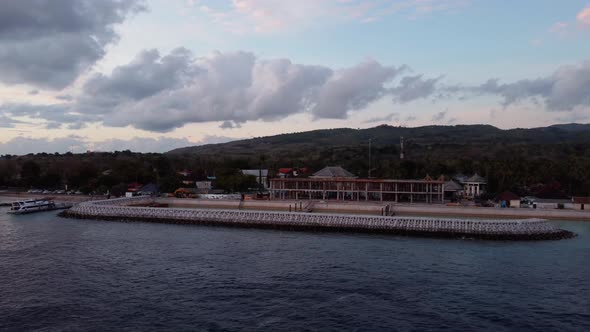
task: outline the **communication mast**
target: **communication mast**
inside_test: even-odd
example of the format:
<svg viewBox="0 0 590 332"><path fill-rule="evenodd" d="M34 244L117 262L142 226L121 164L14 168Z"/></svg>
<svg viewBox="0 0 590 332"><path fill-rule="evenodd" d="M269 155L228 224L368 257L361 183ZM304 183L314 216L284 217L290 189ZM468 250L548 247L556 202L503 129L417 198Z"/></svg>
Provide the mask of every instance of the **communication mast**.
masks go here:
<svg viewBox="0 0 590 332"><path fill-rule="evenodd" d="M400 160L403 160L404 158L404 138L402 135L400 138Z"/></svg>

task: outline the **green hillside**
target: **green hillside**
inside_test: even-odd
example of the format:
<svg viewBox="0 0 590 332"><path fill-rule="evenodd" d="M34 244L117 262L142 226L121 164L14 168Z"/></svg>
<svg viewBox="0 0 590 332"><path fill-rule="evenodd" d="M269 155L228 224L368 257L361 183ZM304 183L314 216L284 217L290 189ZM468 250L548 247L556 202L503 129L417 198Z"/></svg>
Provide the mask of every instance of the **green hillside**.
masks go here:
<svg viewBox="0 0 590 332"><path fill-rule="evenodd" d="M368 176L369 166L372 170L371 176L389 178L418 178L429 174L433 176L450 175L460 172L469 174L477 172L489 178L491 191L511 190L524 193L531 192L531 187L552 184L554 190L565 194L590 195L590 124L566 124L539 128L503 130L487 125L429 126L413 128L388 126L384 125L367 129L330 129L262 137L219 144L189 147L170 151L167 155L188 158L194 157L211 162L248 167L257 167L261 164L272 171L282 167L307 167L317 170L327 165L340 165L362 177ZM400 160L400 139L403 135L405 142L405 160ZM369 140L371 140L371 161L369 164Z"/></svg>

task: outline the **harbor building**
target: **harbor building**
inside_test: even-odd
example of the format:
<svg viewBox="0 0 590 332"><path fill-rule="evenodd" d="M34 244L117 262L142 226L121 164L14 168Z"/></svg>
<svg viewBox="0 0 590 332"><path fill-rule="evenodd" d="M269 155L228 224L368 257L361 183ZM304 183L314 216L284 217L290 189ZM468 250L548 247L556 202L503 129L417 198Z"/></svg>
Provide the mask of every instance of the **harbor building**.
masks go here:
<svg viewBox="0 0 590 332"><path fill-rule="evenodd" d="M276 178L270 179L270 200L281 200L318 200L400 202L419 203L444 203L444 187L445 181L441 179L435 180L428 177L423 180L368 179L359 179L353 174L339 167L326 167L308 178Z"/></svg>

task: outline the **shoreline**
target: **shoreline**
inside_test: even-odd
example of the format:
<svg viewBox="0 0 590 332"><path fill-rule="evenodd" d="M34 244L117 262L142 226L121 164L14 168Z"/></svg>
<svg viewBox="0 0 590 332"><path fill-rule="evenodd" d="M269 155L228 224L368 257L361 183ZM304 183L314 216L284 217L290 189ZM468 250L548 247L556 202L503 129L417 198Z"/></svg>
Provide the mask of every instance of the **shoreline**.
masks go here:
<svg viewBox="0 0 590 332"><path fill-rule="evenodd" d="M359 202L290 200L250 201L228 200L188 199L167 198L159 197L158 201L172 207L200 209L216 209L270 211L285 211L342 214L374 215L418 216L480 218L518 219L533 218L539 218L555 220L567 220L585 222L590 222L590 211L555 209L499 208L487 207L453 206L430 204L403 204L391 202ZM56 202L72 203L76 204L90 201L105 200L106 196L66 195L43 195L23 193L17 195L13 192L0 192L0 203L8 203L18 200L49 197Z"/></svg>

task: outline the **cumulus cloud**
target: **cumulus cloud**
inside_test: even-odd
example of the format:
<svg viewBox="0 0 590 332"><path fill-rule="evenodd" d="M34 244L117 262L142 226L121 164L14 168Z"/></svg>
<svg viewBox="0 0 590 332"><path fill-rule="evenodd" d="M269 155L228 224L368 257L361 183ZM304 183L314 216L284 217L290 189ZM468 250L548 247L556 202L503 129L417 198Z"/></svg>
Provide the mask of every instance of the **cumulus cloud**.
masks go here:
<svg viewBox="0 0 590 332"><path fill-rule="evenodd" d="M447 115L447 111L442 111L433 115L432 120L434 122L440 122L445 119Z"/></svg>
<svg viewBox="0 0 590 332"><path fill-rule="evenodd" d="M196 68L191 65L192 55L190 51L184 48L179 48L172 51L169 55L162 57L156 49L141 52L130 64L117 67L109 77L102 74L96 74L84 84L84 92L89 96L100 96L101 102L107 105L113 105L128 100L139 100L156 94L166 89L178 88L186 84L195 73Z"/></svg>
<svg viewBox="0 0 590 332"><path fill-rule="evenodd" d="M513 83L501 84L496 80L490 80L480 86L473 89L476 92L486 94L499 95L504 99L503 104L505 106L522 101L529 100L541 99L544 103L547 109L551 111L571 111L579 107L590 106L590 60L577 65L559 67L551 76L530 80L521 80Z"/></svg>
<svg viewBox="0 0 590 332"><path fill-rule="evenodd" d="M397 102L404 103L430 96L435 92L438 79L426 79L421 75L404 77L407 66L385 66L374 60L368 60L346 68L334 69L328 67L296 64L287 59L262 60L249 52L213 53L205 57L195 58L191 52L182 47L165 56L154 50L144 51L128 64L117 67L109 74L96 74L90 77L79 94L61 98L59 102L51 105L9 104L0 105L0 113L9 116L25 116L63 124L71 128L83 128L83 123L100 122L106 125L119 127L130 126L145 130L162 132L169 131L189 123L212 122L223 122L221 128L234 128L245 122L258 120L273 121L298 113L306 113L317 119L344 119L352 112L364 109L371 103L388 96Z"/></svg>
<svg viewBox="0 0 590 332"><path fill-rule="evenodd" d="M353 67L335 72L318 91L318 95L317 102L312 112L316 118L346 118L348 110L357 110L365 108L368 104L379 99L388 92L384 84L392 81L396 76L402 72L405 68L386 67L373 60L359 64Z"/></svg>
<svg viewBox="0 0 590 332"><path fill-rule="evenodd" d="M99 151L106 152L126 150L130 150L136 152L166 152L178 148L189 146L209 144L223 143L235 140L234 138L219 136L207 136L197 142L192 142L185 138L158 137L158 138L137 137L129 139L109 139L101 141L91 141L84 137L78 136L70 136L52 139L48 138L38 138L24 137L20 136L3 143L0 142L0 154L21 155L31 153L40 153L45 152L52 153L56 152L63 153L70 151L77 153L82 153L88 151Z"/></svg>
<svg viewBox="0 0 590 332"><path fill-rule="evenodd" d="M116 41L118 36L114 29L115 25L122 23L129 15L145 9L142 0L100 0L61 0L57 1L39 0L2 0L0 4L0 82L8 84L27 84L50 89L61 89L69 85L83 72L87 70L98 60L104 56L106 46Z"/></svg>
<svg viewBox="0 0 590 332"><path fill-rule="evenodd" d="M399 86L391 90L394 97L394 100L400 103L405 103L420 99L427 98L433 95L437 89L437 83L443 78L441 77L429 79L424 79L422 75L418 75L414 76L407 76L402 79Z"/></svg>

